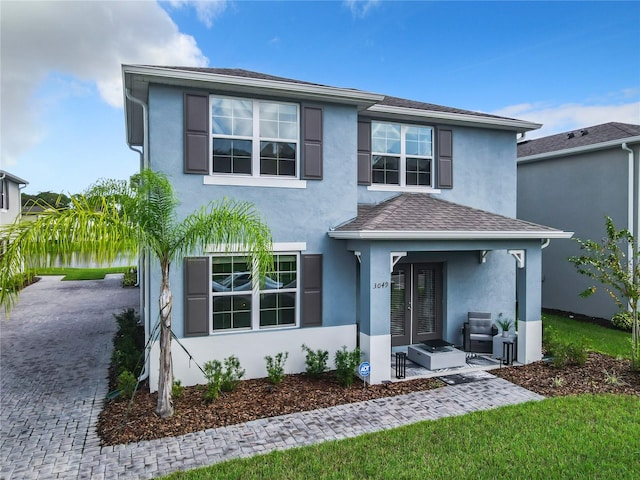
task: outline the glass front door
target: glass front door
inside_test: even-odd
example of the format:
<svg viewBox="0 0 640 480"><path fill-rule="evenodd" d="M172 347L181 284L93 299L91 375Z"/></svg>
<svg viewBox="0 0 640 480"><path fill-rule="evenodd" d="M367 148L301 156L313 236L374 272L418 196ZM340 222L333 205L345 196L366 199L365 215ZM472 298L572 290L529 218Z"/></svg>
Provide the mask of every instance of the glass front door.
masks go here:
<svg viewBox="0 0 640 480"><path fill-rule="evenodd" d="M390 327L392 339L392 346L408 345L422 342L428 340L442 338L442 264L396 264L391 276L391 298Z"/></svg>

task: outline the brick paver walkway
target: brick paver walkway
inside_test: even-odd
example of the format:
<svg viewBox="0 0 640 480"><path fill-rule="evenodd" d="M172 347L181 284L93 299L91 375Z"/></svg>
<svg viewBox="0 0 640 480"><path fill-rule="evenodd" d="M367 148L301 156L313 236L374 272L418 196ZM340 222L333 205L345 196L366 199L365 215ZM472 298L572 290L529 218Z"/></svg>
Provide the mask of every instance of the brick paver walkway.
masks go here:
<svg viewBox="0 0 640 480"><path fill-rule="evenodd" d="M106 374L116 326L112 315L138 303L137 289L122 289L118 277L107 277L105 281L59 282L59 277L47 277L23 291L10 319L2 321L0 360L0 479L90 478L95 479L141 479L280 449L351 437L416 422L533 400L540 400L541 396L486 373L480 374L479 381L410 394L271 418L169 438L112 447L100 447L95 431L97 416L107 390Z"/></svg>

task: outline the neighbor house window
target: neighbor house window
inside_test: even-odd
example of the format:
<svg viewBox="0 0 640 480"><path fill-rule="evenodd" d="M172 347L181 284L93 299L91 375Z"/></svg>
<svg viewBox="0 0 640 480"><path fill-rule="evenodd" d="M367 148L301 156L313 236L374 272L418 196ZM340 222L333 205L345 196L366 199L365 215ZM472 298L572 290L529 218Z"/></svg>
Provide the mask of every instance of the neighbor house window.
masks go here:
<svg viewBox="0 0 640 480"><path fill-rule="evenodd" d="M382 122L371 122L372 183L379 184L405 186L417 186L432 187L433 137L433 129L429 127Z"/></svg>
<svg viewBox="0 0 640 480"><path fill-rule="evenodd" d="M251 176L298 177L299 139L299 106L295 104L226 97L211 96L212 170L214 174L225 174Z"/></svg>
<svg viewBox="0 0 640 480"><path fill-rule="evenodd" d="M254 271L251 256L215 256L211 258L212 292L212 328L213 332L257 329L284 326L292 326L296 325L298 297L298 254L274 254L274 270L268 274L259 282L252 272Z"/></svg>

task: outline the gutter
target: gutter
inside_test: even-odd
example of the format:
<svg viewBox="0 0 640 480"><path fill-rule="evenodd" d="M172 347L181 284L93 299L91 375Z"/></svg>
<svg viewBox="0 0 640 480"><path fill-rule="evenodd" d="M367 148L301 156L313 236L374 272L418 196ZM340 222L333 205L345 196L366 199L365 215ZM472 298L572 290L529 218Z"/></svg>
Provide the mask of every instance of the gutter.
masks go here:
<svg viewBox="0 0 640 480"><path fill-rule="evenodd" d="M634 181L634 163L635 165L634 151L627 146L627 142L623 142L621 145L621 149L628 152L628 207L627 205L628 212L627 229L636 239L635 229L638 224L635 220L635 215L640 215L640 211L636 212L635 210L637 207L634 201L635 194ZM629 269L632 273L635 267L634 262L635 258L634 257L633 247L630 243L628 247ZM638 220L640 223L640 218Z"/></svg>
<svg viewBox="0 0 640 480"><path fill-rule="evenodd" d="M145 278L142 283L143 287L140 293L140 302L143 307L143 317L145 336L145 345L149 345L150 320L147 304L149 297L149 280L147 258L143 251L140 259L139 257L138 280L138 286L140 283L140 271ZM129 136L127 132L127 145L133 151L139 154L140 160L140 169L147 169L149 164L148 148L147 106L145 102L133 96L128 88L125 88L125 95L127 99L141 106L142 110L143 136L143 146L141 151L133 147L129 141ZM150 356L145 351L145 359L144 368L138 379L139 381L143 381L148 378L150 371ZM126 109L125 107L125 124L126 122Z"/></svg>

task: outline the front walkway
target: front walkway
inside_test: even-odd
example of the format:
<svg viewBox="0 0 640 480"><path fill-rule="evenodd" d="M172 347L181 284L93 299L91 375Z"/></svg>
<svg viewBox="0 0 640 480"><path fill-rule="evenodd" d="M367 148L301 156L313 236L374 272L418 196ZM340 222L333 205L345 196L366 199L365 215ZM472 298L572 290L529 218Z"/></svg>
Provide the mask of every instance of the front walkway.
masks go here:
<svg viewBox="0 0 640 480"><path fill-rule="evenodd" d="M122 289L117 275L102 281L60 282L58 277L47 277L24 290L9 320L2 320L0 360L1 369L0 420L0 479L68 478L107 479L150 478L175 471L194 468L234 458L375 432L416 422L544 398L485 372L476 372L472 381L429 391L271 418L169 438L111 447L100 447L95 431L96 419L107 391L106 373L116 326L112 315L138 303L137 289Z"/></svg>

